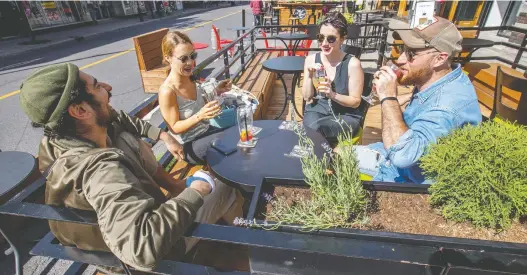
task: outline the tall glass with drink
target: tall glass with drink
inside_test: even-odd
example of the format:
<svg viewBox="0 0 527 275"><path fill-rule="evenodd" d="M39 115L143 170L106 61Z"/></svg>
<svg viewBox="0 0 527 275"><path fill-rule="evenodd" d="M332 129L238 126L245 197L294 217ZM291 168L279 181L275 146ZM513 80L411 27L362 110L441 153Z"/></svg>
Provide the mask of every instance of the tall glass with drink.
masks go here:
<svg viewBox="0 0 527 275"><path fill-rule="evenodd" d="M237 107L237 122L239 130L240 138L238 145L246 147L252 147L256 144L253 135L253 116L252 107L249 105L245 105Z"/></svg>
<svg viewBox="0 0 527 275"><path fill-rule="evenodd" d="M374 95L375 97L377 96L375 83L373 83L372 86L372 90L368 96L361 96L363 99L371 105L375 104L374 103ZM402 72L399 67L391 62L387 62L385 66L388 66L396 75L398 81L402 76Z"/></svg>
<svg viewBox="0 0 527 275"><path fill-rule="evenodd" d="M315 71L312 79L315 90L318 90L319 85L320 87L320 82L326 82L326 73L325 69L323 65L319 63L316 63L315 66ZM318 92L317 95L313 98L318 99L320 99L326 97Z"/></svg>

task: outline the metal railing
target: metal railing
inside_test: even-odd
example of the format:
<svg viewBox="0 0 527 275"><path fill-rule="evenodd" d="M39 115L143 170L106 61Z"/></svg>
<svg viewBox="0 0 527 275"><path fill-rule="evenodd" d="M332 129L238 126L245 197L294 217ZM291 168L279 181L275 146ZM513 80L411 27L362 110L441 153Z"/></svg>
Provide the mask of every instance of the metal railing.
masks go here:
<svg viewBox="0 0 527 275"><path fill-rule="evenodd" d="M256 41L261 40L280 40L274 36L264 37L260 35L260 29L277 29L294 28L303 30L317 25L266 25L264 26L256 26L243 33L231 43L225 46L217 52L207 58L196 66L194 70L194 75L198 75L206 68L219 59L223 58L223 66L216 69L211 73L205 79L222 77L236 80L245 70L247 65L251 62L258 53L264 51L290 51L291 49L285 48L281 49L260 47L256 46ZM360 47L362 52L369 51L378 51L380 56L376 59L361 59L362 62L371 62L376 63L379 68L381 66L384 58L383 54L387 45L386 41L388 33L387 23L362 23L357 25L361 27L360 35L347 40L345 44ZM299 48L298 51L320 51L320 48ZM229 49L236 48L235 53L233 57L229 57ZM236 68L233 73L232 68Z"/></svg>

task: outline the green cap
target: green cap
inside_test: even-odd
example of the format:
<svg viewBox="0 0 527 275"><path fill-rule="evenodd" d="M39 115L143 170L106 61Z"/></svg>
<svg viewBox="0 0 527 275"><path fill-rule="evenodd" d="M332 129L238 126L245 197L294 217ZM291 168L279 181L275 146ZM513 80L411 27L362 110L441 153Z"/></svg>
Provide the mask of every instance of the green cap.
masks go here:
<svg viewBox="0 0 527 275"><path fill-rule="evenodd" d="M79 69L76 65L69 63L63 64L51 65L37 71L28 77L21 85L20 102L22 108L31 121L48 127L53 129L57 126L58 122L62 115L67 109L71 102L72 92L79 77Z"/></svg>

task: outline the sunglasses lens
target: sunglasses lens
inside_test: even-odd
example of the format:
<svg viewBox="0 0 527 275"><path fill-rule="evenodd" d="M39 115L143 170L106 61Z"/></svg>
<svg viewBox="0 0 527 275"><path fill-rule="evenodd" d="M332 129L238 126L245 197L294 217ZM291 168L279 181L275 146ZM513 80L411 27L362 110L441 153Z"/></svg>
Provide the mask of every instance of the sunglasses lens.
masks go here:
<svg viewBox="0 0 527 275"><path fill-rule="evenodd" d="M325 36L321 34L317 34L316 37L319 43L322 43L323 42L325 37L323 37Z"/></svg>
<svg viewBox="0 0 527 275"><path fill-rule="evenodd" d="M327 37L328 44L329 43L334 43L336 40L336 36L333 36L331 35Z"/></svg>
<svg viewBox="0 0 527 275"><path fill-rule="evenodd" d="M191 59L194 60L197 58L197 52L193 52L190 56Z"/></svg>

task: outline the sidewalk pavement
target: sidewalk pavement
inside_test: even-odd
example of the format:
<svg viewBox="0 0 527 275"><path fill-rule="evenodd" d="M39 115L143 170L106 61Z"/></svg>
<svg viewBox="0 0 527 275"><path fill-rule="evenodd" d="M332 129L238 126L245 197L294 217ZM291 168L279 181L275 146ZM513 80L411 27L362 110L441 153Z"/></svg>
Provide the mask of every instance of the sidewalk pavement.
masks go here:
<svg viewBox="0 0 527 275"><path fill-rule="evenodd" d="M0 59L30 51L56 46L63 43L90 38L105 33L124 29L161 20L190 15L200 13L218 8L228 7L230 5L224 4L218 6L203 8L192 8L175 11L164 17L152 19L150 13L143 16L144 22L139 22L139 17L119 18L115 18L98 21L98 24L75 27L74 26L70 29L59 30L54 32L39 34L36 35L36 40L50 40L49 42L40 44L28 45L19 44L30 41L31 37L20 37L3 40L0 40Z"/></svg>

